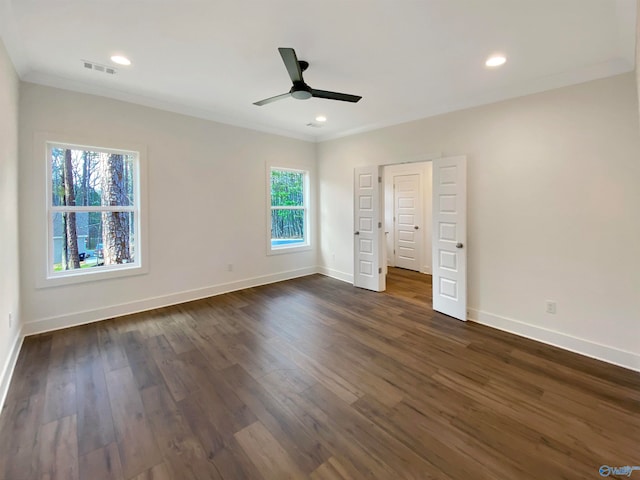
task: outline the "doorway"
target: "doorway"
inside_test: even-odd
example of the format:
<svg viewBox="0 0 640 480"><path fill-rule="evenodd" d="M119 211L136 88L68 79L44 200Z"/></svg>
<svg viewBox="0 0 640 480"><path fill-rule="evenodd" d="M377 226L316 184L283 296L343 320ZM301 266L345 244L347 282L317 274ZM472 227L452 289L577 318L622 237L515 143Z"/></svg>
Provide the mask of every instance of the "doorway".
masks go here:
<svg viewBox="0 0 640 480"><path fill-rule="evenodd" d="M467 317L466 305L467 289L466 279L467 267L466 242L466 156L457 156L403 164L381 165L370 165L354 168L354 286L380 292L385 290L389 267L402 267L409 271L421 271L432 275L432 309L464 321ZM427 185L432 188L429 196L423 190ZM428 166L430 171L423 170Z"/></svg>
<svg viewBox="0 0 640 480"><path fill-rule="evenodd" d="M383 167L384 185L384 216L387 265L423 273L431 274L432 255L431 250L431 197L432 163L427 161L408 164L390 165Z"/></svg>

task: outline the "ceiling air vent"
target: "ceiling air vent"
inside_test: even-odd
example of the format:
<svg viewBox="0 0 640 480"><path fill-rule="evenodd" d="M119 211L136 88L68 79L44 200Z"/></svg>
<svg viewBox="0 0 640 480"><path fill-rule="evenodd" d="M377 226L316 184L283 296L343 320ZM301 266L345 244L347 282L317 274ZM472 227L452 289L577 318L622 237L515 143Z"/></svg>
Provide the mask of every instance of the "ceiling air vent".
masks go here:
<svg viewBox="0 0 640 480"><path fill-rule="evenodd" d="M314 128L322 128L323 126L323 124L314 122L309 122L311 123L307 123L306 126Z"/></svg>
<svg viewBox="0 0 640 480"><path fill-rule="evenodd" d="M85 60L82 60L84 68L112 75L117 73L117 70L115 68L108 66Z"/></svg>

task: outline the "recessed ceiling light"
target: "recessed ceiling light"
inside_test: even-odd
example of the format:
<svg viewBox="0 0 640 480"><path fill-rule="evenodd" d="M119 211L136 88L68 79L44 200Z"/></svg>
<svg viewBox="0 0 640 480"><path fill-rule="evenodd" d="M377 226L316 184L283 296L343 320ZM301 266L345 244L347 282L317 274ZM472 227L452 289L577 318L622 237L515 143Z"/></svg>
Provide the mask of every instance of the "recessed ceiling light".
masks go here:
<svg viewBox="0 0 640 480"><path fill-rule="evenodd" d="M502 55L492 55L486 60L485 65L488 67L497 67L502 65L506 62L506 58Z"/></svg>
<svg viewBox="0 0 640 480"><path fill-rule="evenodd" d="M318 122L326 122L327 120L326 116L320 115L315 118L315 120Z"/></svg>
<svg viewBox="0 0 640 480"><path fill-rule="evenodd" d="M131 61L127 58L123 56L119 55L114 55L110 57L111 61L119 65L122 65L127 66L131 65Z"/></svg>

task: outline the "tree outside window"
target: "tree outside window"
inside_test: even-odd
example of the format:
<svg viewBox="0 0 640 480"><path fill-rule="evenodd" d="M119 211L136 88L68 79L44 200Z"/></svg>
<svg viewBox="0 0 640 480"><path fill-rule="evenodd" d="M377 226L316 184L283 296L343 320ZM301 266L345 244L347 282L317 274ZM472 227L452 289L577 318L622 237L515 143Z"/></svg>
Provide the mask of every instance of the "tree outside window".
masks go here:
<svg viewBox="0 0 640 480"><path fill-rule="evenodd" d="M270 199L271 249L274 250L308 245L307 232L307 199L307 172L303 171L277 168L271 168L270 173Z"/></svg>
<svg viewBox="0 0 640 480"><path fill-rule="evenodd" d="M85 273L137 265L137 255L139 208L137 196L138 168L138 154L134 152L125 152L68 145L49 144L50 185L51 191L49 211L50 224L49 247L49 277L72 274Z"/></svg>

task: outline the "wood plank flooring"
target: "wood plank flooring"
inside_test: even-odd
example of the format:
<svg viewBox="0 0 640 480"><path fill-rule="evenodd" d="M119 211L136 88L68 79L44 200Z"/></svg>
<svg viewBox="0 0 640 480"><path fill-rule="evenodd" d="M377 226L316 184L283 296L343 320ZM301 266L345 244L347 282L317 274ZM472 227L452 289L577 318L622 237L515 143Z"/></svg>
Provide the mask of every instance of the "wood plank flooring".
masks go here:
<svg viewBox="0 0 640 480"><path fill-rule="evenodd" d="M53 479L123 480L206 479L224 480L491 479L597 479L599 466L640 465L640 374L472 323L463 323L431 311L430 277L391 268L387 293L372 293L320 275L311 276L26 339L0 419L0 475L6 480Z"/></svg>

